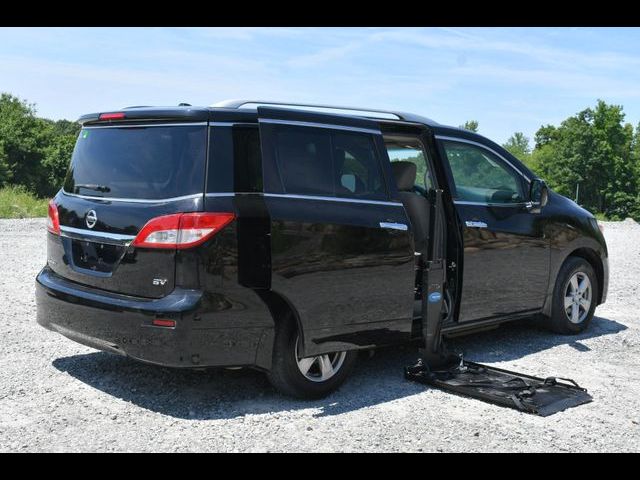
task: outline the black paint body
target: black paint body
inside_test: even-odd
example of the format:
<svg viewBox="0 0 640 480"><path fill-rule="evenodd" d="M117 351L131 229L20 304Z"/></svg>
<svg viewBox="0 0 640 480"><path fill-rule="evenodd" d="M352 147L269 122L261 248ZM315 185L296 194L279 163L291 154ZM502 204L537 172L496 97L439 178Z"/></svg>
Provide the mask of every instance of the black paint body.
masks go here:
<svg viewBox="0 0 640 480"><path fill-rule="evenodd" d="M298 323L306 355L349 349L368 348L417 340L421 332L420 286L416 279L416 260L408 215L399 201L382 135L392 132L418 137L429 153L438 187L443 189L448 284L454 300L454 312L443 327L445 334L541 313L549 315L555 278L564 260L573 253L585 257L594 265L599 281L598 303L605 302L608 280L607 248L593 216L568 199L550 191L548 204L536 214L524 205L505 206L471 205L456 201L446 157L442 153L439 137L457 137L486 146L523 172L523 183L536 176L501 147L477 134L446 127L414 115L400 122L269 108L256 111L218 108L177 109L134 109L123 123L207 122L210 132L206 171L203 175L203 193L187 199L141 203L85 198L60 191L55 198L61 225L84 231L86 211L95 210L99 219L94 231L133 236L153 217L180 212L234 212L236 219L203 245L182 251L132 248L124 240L107 243L72 235L58 236L48 233L48 264L36 278L38 323L84 344L158 364L178 367L247 366L270 369L275 324L288 314ZM269 121L311 123L372 132L387 193L383 201L358 202L307 195L287 195L278 182L278 165L269 151ZM246 142L259 140L263 158L236 161ZM175 328L151 326L153 318L176 320ZM409 225L409 230L381 228L380 222ZM485 221L487 229L467 228L465 221ZM100 125L95 114L81 118L85 125ZM165 285L153 285L153 278L167 278Z"/></svg>

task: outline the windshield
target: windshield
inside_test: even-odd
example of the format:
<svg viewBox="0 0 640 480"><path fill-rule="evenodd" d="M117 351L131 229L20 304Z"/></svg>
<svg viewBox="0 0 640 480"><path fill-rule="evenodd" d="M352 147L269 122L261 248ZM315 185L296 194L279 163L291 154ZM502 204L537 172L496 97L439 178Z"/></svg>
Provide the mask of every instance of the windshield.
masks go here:
<svg viewBox="0 0 640 480"><path fill-rule="evenodd" d="M203 192L206 149L206 125L181 125L177 124L170 126L112 127L83 128L78 138L64 186L64 191L69 193L108 198L159 199L178 197Z"/></svg>

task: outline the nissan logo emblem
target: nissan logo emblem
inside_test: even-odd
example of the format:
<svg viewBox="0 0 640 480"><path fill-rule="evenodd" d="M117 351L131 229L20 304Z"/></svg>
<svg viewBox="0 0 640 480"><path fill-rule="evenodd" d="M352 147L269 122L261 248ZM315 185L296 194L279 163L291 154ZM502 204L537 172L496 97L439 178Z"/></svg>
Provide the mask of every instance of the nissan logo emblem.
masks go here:
<svg viewBox="0 0 640 480"><path fill-rule="evenodd" d="M91 211L88 211L85 218L87 227L89 228L93 228L97 222L97 215L95 211L93 210L89 210Z"/></svg>

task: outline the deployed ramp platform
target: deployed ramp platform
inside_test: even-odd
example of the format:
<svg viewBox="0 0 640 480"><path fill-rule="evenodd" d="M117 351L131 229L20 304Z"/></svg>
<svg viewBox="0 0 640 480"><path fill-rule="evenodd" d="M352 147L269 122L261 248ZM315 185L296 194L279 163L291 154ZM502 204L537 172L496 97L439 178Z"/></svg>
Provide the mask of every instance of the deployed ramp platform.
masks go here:
<svg viewBox="0 0 640 480"><path fill-rule="evenodd" d="M592 401L592 397L573 380L555 377L541 378L509 371L465 360L461 356L449 352L442 341L441 325L451 308L444 306L445 298L444 292L445 276L443 242L439 231L437 217L441 211L440 207L442 190L432 191L430 196L431 212L430 236L424 258L419 257L419 275L422 280L419 289L422 301L422 334L424 341L424 347L420 352L421 357L416 364L405 368L405 378L456 393L541 416L547 416L565 409Z"/></svg>
<svg viewBox="0 0 640 480"><path fill-rule="evenodd" d="M483 400L499 405L542 416L547 416L565 409L592 401L592 397L573 380L554 377L541 378L505 370L460 359L460 362L447 368L442 367L432 370L425 364L421 362L404 370L407 379L430 385L445 390Z"/></svg>

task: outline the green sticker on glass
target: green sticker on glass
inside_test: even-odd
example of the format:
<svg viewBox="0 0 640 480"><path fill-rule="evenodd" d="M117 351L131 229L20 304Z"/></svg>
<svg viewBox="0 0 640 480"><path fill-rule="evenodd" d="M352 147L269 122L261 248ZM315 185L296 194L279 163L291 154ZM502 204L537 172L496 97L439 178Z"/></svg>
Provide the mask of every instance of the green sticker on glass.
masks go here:
<svg viewBox="0 0 640 480"><path fill-rule="evenodd" d="M87 138L89 132L86 130L85 129L82 133L82 138Z"/></svg>

